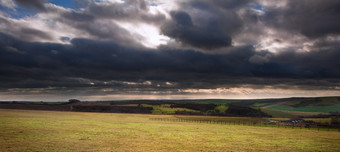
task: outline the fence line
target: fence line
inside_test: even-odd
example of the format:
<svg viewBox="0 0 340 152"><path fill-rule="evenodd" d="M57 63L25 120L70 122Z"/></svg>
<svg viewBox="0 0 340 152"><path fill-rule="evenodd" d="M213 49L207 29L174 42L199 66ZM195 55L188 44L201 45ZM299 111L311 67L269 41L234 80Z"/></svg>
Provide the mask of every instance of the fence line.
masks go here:
<svg viewBox="0 0 340 152"><path fill-rule="evenodd" d="M335 128L330 126L326 127L318 126L318 125L313 127L311 126L304 126L306 127L301 126L287 125L273 124L269 124L265 122L256 122L238 121L234 121L216 120L203 120L191 119L173 118L149 118L149 120L155 121L159 121L178 122L199 123L215 124L228 125L237 125L250 126L269 127L287 128L296 129L301 129L303 128L308 129L312 129L320 131L320 130L331 131L336 131L340 132L340 127Z"/></svg>

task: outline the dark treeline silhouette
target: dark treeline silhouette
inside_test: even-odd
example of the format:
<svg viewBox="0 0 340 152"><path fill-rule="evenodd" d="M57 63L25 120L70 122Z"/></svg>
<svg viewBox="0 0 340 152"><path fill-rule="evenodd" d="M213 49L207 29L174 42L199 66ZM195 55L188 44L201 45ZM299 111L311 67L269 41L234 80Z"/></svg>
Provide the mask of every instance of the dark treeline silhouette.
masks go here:
<svg viewBox="0 0 340 152"><path fill-rule="evenodd" d="M130 106L112 106L94 105L75 105L71 107L72 112L73 111L88 112L101 112L118 113L152 113L153 108L151 107Z"/></svg>
<svg viewBox="0 0 340 152"><path fill-rule="evenodd" d="M229 106L225 113L227 117L228 116L237 116L254 117L271 117L271 116L263 112L259 109L255 109L248 107L232 105L229 105Z"/></svg>

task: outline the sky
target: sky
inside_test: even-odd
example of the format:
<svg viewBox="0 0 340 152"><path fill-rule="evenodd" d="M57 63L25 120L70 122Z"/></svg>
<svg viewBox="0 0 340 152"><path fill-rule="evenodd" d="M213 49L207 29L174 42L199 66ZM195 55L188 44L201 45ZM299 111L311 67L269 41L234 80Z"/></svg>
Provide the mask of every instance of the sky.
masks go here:
<svg viewBox="0 0 340 152"><path fill-rule="evenodd" d="M75 98L82 100L159 99L239 99L330 96L340 96L340 0L241 0L121 0L0 0L0 100L5 101L13 100L38 101L60 101Z"/></svg>

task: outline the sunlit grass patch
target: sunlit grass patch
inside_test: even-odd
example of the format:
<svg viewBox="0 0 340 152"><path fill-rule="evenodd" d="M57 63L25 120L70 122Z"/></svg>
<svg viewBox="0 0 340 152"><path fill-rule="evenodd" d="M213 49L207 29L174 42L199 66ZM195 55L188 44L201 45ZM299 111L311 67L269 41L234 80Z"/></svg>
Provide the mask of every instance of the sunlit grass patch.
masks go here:
<svg viewBox="0 0 340 152"><path fill-rule="evenodd" d="M151 107L153 108L152 113L155 114L175 114L177 110L178 111L182 111L193 112L197 112L197 113L201 111L185 108L173 108L172 109L171 104L163 104L155 105L143 104L140 106L147 107Z"/></svg>

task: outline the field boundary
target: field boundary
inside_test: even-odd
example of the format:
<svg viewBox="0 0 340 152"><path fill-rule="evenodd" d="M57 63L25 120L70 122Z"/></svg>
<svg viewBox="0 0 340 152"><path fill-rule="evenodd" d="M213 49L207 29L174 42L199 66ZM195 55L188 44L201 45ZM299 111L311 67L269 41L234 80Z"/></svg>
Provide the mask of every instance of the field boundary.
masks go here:
<svg viewBox="0 0 340 152"><path fill-rule="evenodd" d="M238 125L245 126L264 127L271 127L296 129L305 129L321 131L335 131L340 132L340 128L326 127L322 126L318 126L310 127L312 126L305 127L299 126L281 125L279 124L275 125L264 122L257 122L239 121L231 121L213 120L207 120L191 119L173 118L149 118L149 120L156 121L174 122L193 123L206 123L210 124L229 125Z"/></svg>

